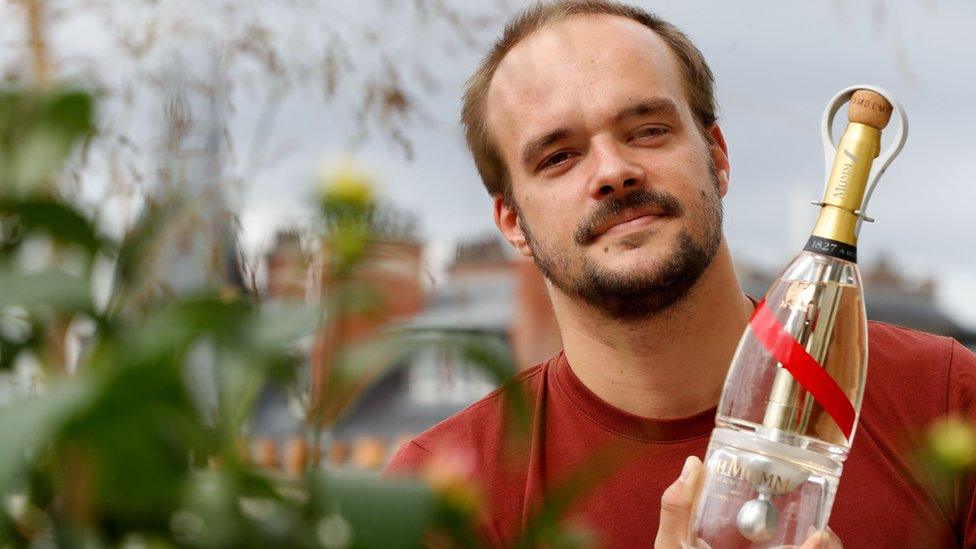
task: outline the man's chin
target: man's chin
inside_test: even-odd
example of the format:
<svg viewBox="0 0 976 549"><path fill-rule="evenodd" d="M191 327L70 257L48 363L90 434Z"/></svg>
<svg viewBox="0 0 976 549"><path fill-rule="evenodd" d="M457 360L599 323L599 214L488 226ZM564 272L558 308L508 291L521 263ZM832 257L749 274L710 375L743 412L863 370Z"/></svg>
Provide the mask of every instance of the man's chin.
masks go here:
<svg viewBox="0 0 976 549"><path fill-rule="evenodd" d="M624 263L630 264L637 260L649 261L659 264L663 263L685 244L682 239L683 233L677 230L678 226L674 224L662 224L665 220L658 223L636 230L632 230L622 234L604 234L594 242L589 251L590 258L596 262L605 264L609 267L613 263L617 263L616 267L621 268L625 267Z"/></svg>
<svg viewBox="0 0 976 549"><path fill-rule="evenodd" d="M618 240L618 246L625 251L634 251L639 250L650 244L655 240L659 240L661 235L661 231L654 227L650 227L644 230L634 232L621 236Z"/></svg>
<svg viewBox="0 0 976 549"><path fill-rule="evenodd" d="M616 277L629 278L646 278L662 268L668 259L665 253L652 247L644 246L638 246L633 248L625 247L611 247L608 251L601 248L591 254L589 263L600 270Z"/></svg>

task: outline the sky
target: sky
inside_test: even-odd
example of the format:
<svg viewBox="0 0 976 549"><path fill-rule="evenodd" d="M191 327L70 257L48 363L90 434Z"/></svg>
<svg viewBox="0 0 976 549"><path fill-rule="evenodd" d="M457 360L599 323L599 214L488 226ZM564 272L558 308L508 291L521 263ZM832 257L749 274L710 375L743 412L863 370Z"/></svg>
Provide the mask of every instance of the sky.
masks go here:
<svg viewBox="0 0 976 549"><path fill-rule="evenodd" d="M867 212L878 221L862 228L859 246L862 269L884 255L911 276L936 278L939 304L957 320L976 329L976 252L974 243L976 182L971 166L976 155L976 111L966 105L976 94L976 47L971 34L976 25L976 3L963 1L903 0L899 2L834 0L817 2L636 2L684 29L702 51L716 75L720 115L732 162L730 194L725 198L725 230L736 260L777 270L801 248L818 212L808 201L819 200L825 178L819 126L824 106L838 90L860 83L878 84L894 93L909 114L908 144L882 179ZM280 2L240 2L260 14L288 45L281 49L300 60L305 50L323 44L326 34L308 11L343 31L364 30L373 38L352 43L351 59L361 74L371 73L383 51L403 74L418 114L404 127L416 153L411 161L377 127L364 145L350 152L349 137L356 130L354 86L326 102L312 90L299 87L282 95L271 124L260 140L266 150L259 166L241 161L243 184L231 200L240 210L245 247L253 253L271 244L276 226L302 223L313 215L316 174L323 165L354 153L356 162L373 173L383 199L417 216L431 269L437 274L452 254L455 241L496 231L491 219L491 206L464 145L458 118L463 84L508 16L528 3L513 0L490 3L448 2L466 16L476 9L484 21L468 45L459 45L446 25L419 22L401 2L378 0L302 2L305 12L290 15ZM112 54L96 19L62 25L55 44L58 52L86 51L94 59ZM266 104L261 95L240 91L229 126L240 155L247 155ZM0 4L0 63L9 64L18 39L10 4ZM208 19L204 3L159 1L153 11L196 5L195 19ZM148 13L119 0L113 5L137 27ZM135 135L151 135L152 116L132 116ZM136 78L138 65L112 66L112 79ZM431 77L409 77L418 65ZM213 17L213 25L219 31L221 18ZM436 87L421 86L430 78Z"/></svg>

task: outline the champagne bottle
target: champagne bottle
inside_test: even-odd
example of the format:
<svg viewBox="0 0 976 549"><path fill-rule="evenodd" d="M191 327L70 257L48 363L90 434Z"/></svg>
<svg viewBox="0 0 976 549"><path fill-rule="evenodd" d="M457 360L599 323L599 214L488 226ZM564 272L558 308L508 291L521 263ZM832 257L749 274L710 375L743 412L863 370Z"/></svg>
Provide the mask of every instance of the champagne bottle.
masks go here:
<svg viewBox="0 0 976 549"><path fill-rule="evenodd" d="M813 531L825 529L844 464L853 439L867 375L867 326L860 274L856 262L857 238L862 221L872 221L863 213L878 178L903 145L907 127L903 111L886 91L865 85L841 91L824 112L823 128L828 175L819 217L804 250L793 260L761 300L740 341L728 372L689 525L689 546L711 549L802 544ZM901 122L895 144L872 166L880 151L881 130L887 125L894 106ZM835 113L849 99L847 126L835 150L830 129Z"/></svg>

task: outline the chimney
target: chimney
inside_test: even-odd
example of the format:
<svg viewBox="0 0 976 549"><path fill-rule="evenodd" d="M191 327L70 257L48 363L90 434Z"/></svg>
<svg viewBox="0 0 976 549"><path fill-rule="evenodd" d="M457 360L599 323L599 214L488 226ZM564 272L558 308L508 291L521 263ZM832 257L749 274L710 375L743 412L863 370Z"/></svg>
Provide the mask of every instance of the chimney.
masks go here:
<svg viewBox="0 0 976 549"><path fill-rule="evenodd" d="M531 260L519 259L510 264L516 280L516 288L514 316L510 331L510 336L516 361L520 369L528 368L551 357L563 347L559 330L542 274Z"/></svg>
<svg viewBox="0 0 976 549"><path fill-rule="evenodd" d="M306 274L309 263L309 257L301 249L299 236L297 232L289 231L279 231L276 236L275 245L266 257L268 271L267 292L268 297L275 300L285 299L299 301L305 298L305 286Z"/></svg>

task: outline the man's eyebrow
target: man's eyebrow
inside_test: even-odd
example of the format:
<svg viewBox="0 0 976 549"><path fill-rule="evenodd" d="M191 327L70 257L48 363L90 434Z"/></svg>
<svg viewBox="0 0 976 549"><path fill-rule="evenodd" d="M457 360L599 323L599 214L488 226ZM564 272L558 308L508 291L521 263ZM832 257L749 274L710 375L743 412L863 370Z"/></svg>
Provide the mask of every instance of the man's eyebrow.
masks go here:
<svg viewBox="0 0 976 549"><path fill-rule="evenodd" d="M534 157L551 144L556 142L569 136L570 134L569 130L565 128L558 128L534 138L527 143L522 147L520 157L523 164L526 165L530 163Z"/></svg>
<svg viewBox="0 0 976 549"><path fill-rule="evenodd" d="M641 101L625 108L619 111L614 117L614 123L619 123L628 118L637 116L660 115L673 116L678 114L678 108L674 101L669 98L661 97Z"/></svg>

